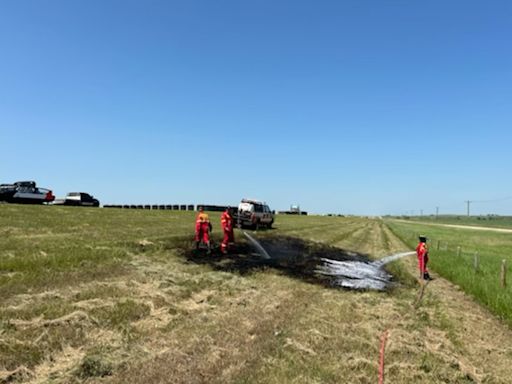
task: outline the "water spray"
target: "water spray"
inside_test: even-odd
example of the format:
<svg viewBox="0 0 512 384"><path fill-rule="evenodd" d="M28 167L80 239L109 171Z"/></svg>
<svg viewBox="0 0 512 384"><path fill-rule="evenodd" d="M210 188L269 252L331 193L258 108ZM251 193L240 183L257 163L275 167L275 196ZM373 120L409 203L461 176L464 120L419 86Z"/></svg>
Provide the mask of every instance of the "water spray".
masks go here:
<svg viewBox="0 0 512 384"><path fill-rule="evenodd" d="M416 254L416 252L414 251L410 251L408 252L404 252L391 255L385 257L378 260L373 263L376 264L380 264L381 267L391 262L404 257L409 256Z"/></svg>
<svg viewBox="0 0 512 384"><path fill-rule="evenodd" d="M349 288L358 289L373 289L382 290L386 288L390 281L392 276L382 268L384 265L401 258L415 254L415 252L408 251L387 256L379 260L371 262L351 261L339 261L322 258L323 264L316 268L315 273L333 278L333 282L338 285Z"/></svg>
<svg viewBox="0 0 512 384"><path fill-rule="evenodd" d="M247 239L252 243L262 256L266 259L271 259L270 255L269 255L259 242L246 232L244 231L242 231L242 232Z"/></svg>
<svg viewBox="0 0 512 384"><path fill-rule="evenodd" d="M408 251L387 256L375 261L370 261L348 260L340 261L322 257L318 259L318 264L314 270L314 274L327 277L333 285L355 289L369 289L384 290L390 284L392 277L383 267L390 262L409 256L416 254L416 252ZM245 231L241 231L244 235L264 259L270 260L271 256L258 241Z"/></svg>

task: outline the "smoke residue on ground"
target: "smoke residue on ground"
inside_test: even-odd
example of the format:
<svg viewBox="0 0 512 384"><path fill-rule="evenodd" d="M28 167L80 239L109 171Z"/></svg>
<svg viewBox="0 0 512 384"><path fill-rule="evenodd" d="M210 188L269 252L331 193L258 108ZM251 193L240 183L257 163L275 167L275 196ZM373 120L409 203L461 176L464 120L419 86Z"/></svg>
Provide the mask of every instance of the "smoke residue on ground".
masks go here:
<svg viewBox="0 0 512 384"><path fill-rule="evenodd" d="M267 258L259 249L258 244L252 244L252 239L238 242L233 248L231 253L225 256L215 252L211 255L207 255L202 251L188 253L188 259L193 262L203 264L210 264L214 269L219 270L237 272L243 274L266 267L275 268L291 276L305 280L310 282L332 287L342 287L354 289L372 289L383 290L390 286L393 278L380 264L376 264L366 255L313 242L308 242L298 238L279 236L265 236L255 239L271 258Z"/></svg>

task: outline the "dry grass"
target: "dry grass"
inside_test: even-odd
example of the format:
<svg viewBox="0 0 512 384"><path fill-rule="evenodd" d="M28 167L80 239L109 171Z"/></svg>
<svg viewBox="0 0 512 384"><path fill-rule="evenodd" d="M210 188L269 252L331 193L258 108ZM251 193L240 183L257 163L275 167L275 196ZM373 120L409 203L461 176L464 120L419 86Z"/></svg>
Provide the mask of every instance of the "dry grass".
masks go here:
<svg viewBox="0 0 512 384"><path fill-rule="evenodd" d="M449 283L440 278L427 285L423 301L413 306L419 289L411 275L415 270L414 259L404 260L392 268L402 281L401 286L385 293L348 291L315 284L270 266L258 265L246 269L224 268L223 258L213 264L203 257L188 257L193 218L190 213L60 209L49 211L47 207L1 206L0 222L2 230L0 263L9 262L11 276L3 275L10 288L2 290L2 305L0 309L0 382L59 383L376 383L379 340L385 329L390 331L386 360L386 382L393 383L509 383L508 365L512 355L512 332ZM379 221L355 218L281 217L276 222L277 229L256 234L260 236L291 235L331 244L377 258L407 248ZM45 255L33 259L34 273L14 261L26 253L34 255L41 251L55 257L54 264L45 264ZM63 263L71 234L77 248L83 249L81 269L73 262ZM99 266L108 265L115 258L116 269L105 268L101 274L89 259L96 260L91 249L106 252ZM26 223L32 214L47 227L45 236L36 236L38 229ZM59 271L60 278L54 281L36 276L54 265Z"/></svg>

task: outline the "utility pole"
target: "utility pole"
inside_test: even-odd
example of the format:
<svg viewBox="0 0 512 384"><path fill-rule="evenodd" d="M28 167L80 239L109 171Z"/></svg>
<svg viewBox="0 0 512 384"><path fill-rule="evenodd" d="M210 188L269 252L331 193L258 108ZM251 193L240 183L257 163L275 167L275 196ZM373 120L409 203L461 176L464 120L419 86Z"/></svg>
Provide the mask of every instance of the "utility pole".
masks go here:
<svg viewBox="0 0 512 384"><path fill-rule="evenodd" d="M465 201L467 205L467 215L469 218L470 214L470 204L472 201L467 200L469 201Z"/></svg>
<svg viewBox="0 0 512 384"><path fill-rule="evenodd" d="M438 218L439 210L439 206L437 206L436 209L436 220Z"/></svg>

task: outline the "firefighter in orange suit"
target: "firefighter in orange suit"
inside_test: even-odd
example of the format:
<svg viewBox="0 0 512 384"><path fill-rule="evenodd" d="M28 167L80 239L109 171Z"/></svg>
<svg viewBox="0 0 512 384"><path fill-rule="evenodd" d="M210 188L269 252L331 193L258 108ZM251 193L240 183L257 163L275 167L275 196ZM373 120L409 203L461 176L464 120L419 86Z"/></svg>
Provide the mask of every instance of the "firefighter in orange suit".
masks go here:
<svg viewBox="0 0 512 384"><path fill-rule="evenodd" d="M428 270L427 264L429 259L428 254L427 237L420 235L419 238L419 242L416 248L416 251L418 259L418 264L420 272L420 278L427 280L431 280Z"/></svg>
<svg viewBox="0 0 512 384"><path fill-rule="evenodd" d="M227 207L221 216L221 225L223 232L224 236L221 245L221 251L223 254L227 254L228 250L229 243L234 241L233 223L233 219L230 213L230 207Z"/></svg>
<svg viewBox="0 0 512 384"><path fill-rule="evenodd" d="M208 214L204 212L203 207L199 207L199 212L196 218L195 231L195 235L196 249L199 249L199 245L202 240L207 247L207 252L209 253L211 252L210 241L210 232L212 229L211 223L210 223Z"/></svg>

